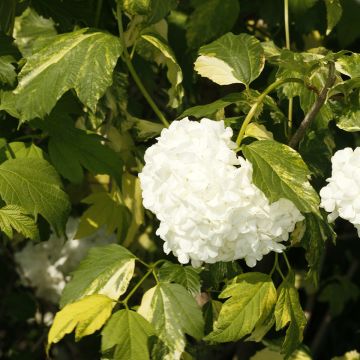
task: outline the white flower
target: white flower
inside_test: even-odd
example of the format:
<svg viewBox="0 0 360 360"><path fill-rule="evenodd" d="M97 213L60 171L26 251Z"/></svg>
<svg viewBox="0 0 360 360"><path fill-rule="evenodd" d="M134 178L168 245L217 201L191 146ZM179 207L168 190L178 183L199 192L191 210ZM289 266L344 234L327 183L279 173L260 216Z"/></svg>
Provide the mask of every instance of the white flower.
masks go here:
<svg viewBox="0 0 360 360"><path fill-rule="evenodd" d="M167 254L172 251L181 263L187 263L191 260L192 266L199 266L202 262L213 263L220 261L229 261L244 258L248 266L254 266L263 256L271 251L281 252L285 247L279 242L287 240L297 221L303 220L302 216L293 203L285 199L270 204L267 198L252 182L252 164L241 157L237 157L234 151L236 144L231 141L232 129L224 127L224 122L205 119L195 123L186 118L172 123L169 128L162 131L157 143L149 148L145 154L145 165L139 177L141 182L144 207L152 211L161 222L157 234L165 241L164 250Z"/></svg>
<svg viewBox="0 0 360 360"><path fill-rule="evenodd" d="M34 287L37 296L52 302L57 303L68 279L68 274L76 268L79 263L85 256L91 247L108 244L116 241L115 236L107 236L102 229L88 237L80 239L75 239L75 235L78 227L79 220L74 218L69 218L66 228L67 241L64 237L57 237L54 233L48 241L35 244L30 242L20 251L15 254L15 259L19 266L19 273L24 284Z"/></svg>
<svg viewBox="0 0 360 360"><path fill-rule="evenodd" d="M337 151L332 158L332 177L326 180L329 184L322 188L320 192L321 200L321 205L326 211L330 213L328 216L329 221L334 221L338 216L351 222L357 228L360 237L360 149L359 147L354 150L347 148Z"/></svg>

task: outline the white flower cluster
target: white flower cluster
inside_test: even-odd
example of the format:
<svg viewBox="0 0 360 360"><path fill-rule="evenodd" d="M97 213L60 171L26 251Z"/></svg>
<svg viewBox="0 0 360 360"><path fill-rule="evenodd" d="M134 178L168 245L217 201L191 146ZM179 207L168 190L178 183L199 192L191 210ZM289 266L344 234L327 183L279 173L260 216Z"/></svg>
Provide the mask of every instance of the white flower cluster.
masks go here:
<svg viewBox="0 0 360 360"><path fill-rule="evenodd" d="M329 184L322 188L320 192L321 200L321 205L326 211L331 213L327 216L329 221L334 221L338 216L351 222L356 228L360 237L360 149L359 147L354 150L347 148L337 151L332 158L332 177L326 180Z"/></svg>
<svg viewBox="0 0 360 360"><path fill-rule="evenodd" d="M88 237L78 240L74 238L78 227L79 220L71 217L67 223L66 230L67 240L63 237L57 237L54 233L48 241L35 244L29 243L20 251L15 254L15 259L19 266L18 271L24 284L34 287L37 296L52 302L57 303L69 277L70 272L74 270L87 253L89 249L93 246L105 245L116 241L115 236L108 236L101 230Z"/></svg>
<svg viewBox="0 0 360 360"><path fill-rule="evenodd" d="M237 157L234 151L236 144L231 141L232 129L224 127L224 122L203 119L199 123L186 119L174 121L168 129L164 129L156 144L147 149L145 156L145 165L139 177L141 182L144 207L152 211L160 221L160 226L156 233L164 240L164 251L168 254L171 250L181 263L185 264L191 260L192 266L199 266L202 262L213 263L220 261L229 261L244 258L248 266L253 267L263 256L271 251L281 252L285 247L279 243L288 239L289 234L303 217L291 201L283 199L270 204L264 193L252 183L252 164L241 157Z"/></svg>

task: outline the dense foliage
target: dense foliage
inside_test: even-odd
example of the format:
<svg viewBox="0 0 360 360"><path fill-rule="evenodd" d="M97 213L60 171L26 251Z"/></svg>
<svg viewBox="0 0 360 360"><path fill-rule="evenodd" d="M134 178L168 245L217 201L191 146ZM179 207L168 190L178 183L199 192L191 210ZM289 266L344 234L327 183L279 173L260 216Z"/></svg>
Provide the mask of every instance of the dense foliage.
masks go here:
<svg viewBox="0 0 360 360"><path fill-rule="evenodd" d="M0 251L0 357L6 359L139 359L332 359L360 359L359 282L359 259L360 163L357 150L351 151L359 145L360 107L359 0L106 0L2 0L0 4ZM211 215L222 221L211 223ZM248 224L255 224L249 233Z"/></svg>

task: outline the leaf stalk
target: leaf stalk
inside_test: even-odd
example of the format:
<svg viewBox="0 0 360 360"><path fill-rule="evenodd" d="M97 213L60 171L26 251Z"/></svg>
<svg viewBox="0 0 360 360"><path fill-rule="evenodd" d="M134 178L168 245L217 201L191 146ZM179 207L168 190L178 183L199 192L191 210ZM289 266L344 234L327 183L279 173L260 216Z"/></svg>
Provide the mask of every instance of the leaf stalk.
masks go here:
<svg viewBox="0 0 360 360"><path fill-rule="evenodd" d="M125 41L123 28L121 7L121 3L119 0L117 3L117 8L116 15L118 26L120 38L122 45L123 49L123 53L122 57L126 65L136 84L144 97L154 112L158 117L165 127L169 127L169 123L156 104L144 86L133 65L131 61L131 58L128 52Z"/></svg>
<svg viewBox="0 0 360 360"><path fill-rule="evenodd" d="M245 134L246 128L252 120L255 115L258 108L262 103L267 95L274 90L280 86L286 83L291 82L295 82L299 83L304 84L303 80L298 78L287 78L283 79L279 79L270 85L265 89L263 93L260 94L256 101L252 106L243 123L241 127L237 138L236 143L239 148Z"/></svg>

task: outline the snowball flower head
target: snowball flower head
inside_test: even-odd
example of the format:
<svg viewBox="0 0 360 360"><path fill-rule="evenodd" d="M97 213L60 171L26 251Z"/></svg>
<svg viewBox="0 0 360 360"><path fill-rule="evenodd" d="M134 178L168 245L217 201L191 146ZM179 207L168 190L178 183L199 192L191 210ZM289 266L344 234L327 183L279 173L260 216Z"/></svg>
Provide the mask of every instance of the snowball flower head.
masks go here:
<svg viewBox="0 0 360 360"><path fill-rule="evenodd" d="M303 217L293 203L285 199L270 204L266 197L252 182L252 165L242 157L237 157L234 151L236 144L231 141L232 129L224 126L224 122L205 119L195 123L186 118L179 121L174 121L168 129L164 129L156 144L147 149L145 156L145 165L139 176L141 183L144 207L152 211L161 222L156 234L164 240L164 250L167 254L172 252L183 265L191 260L192 266L199 266L202 262L213 263L220 261L230 261L244 258L248 266L254 266L263 256L271 251L281 252L284 247L280 242L288 239L289 234Z"/></svg>
<svg viewBox="0 0 360 360"><path fill-rule="evenodd" d="M338 216L351 222L356 228L360 237L360 149L359 147L354 150L347 148L337 151L331 159L332 165L332 176L327 180L328 184L320 190L321 201L321 205L326 211L330 213L328 216L329 221L334 221Z"/></svg>

